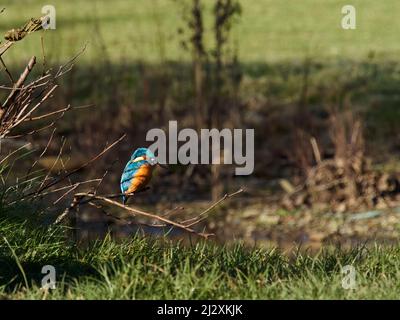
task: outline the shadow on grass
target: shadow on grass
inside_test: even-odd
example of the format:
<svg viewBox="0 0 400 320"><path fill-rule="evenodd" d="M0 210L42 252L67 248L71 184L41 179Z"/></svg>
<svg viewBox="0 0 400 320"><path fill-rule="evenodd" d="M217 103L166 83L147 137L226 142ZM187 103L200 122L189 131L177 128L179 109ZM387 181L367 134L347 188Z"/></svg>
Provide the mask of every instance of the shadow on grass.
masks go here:
<svg viewBox="0 0 400 320"><path fill-rule="evenodd" d="M35 218L37 215L36 211L30 206L19 206L16 210L20 210L24 207L24 212L18 215L8 210L2 210L0 218L0 287L3 287L4 291L9 293L16 289L24 286L41 285L41 281L45 274L42 274L42 268L46 265L51 265L55 267L57 274L57 282L64 278L67 282L71 277L76 278L83 276L91 276L95 277L97 273L89 261L84 261L81 259L84 254L85 250L77 247L67 239L68 230L63 227L53 227L49 225L46 226L41 218Z"/></svg>

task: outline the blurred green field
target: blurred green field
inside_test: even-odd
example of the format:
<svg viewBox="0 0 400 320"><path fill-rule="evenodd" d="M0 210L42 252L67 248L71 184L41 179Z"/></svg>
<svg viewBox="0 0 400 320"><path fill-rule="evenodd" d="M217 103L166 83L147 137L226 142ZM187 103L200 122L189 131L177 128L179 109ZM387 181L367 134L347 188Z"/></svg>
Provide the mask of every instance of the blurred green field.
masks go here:
<svg viewBox="0 0 400 320"><path fill-rule="evenodd" d="M240 23L236 25L233 31L233 41L238 44L241 61L246 63L257 62L275 62L285 60L300 60L307 56L323 59L327 58L362 59L372 52L383 58L394 58L400 55L400 43L398 39L400 2L395 0L376 1L372 0L355 0L351 2L357 9L357 30L342 30L341 25L341 9L348 1L332 0L261 0L255 1L241 0L243 11ZM88 41L88 49L82 60L91 63L101 58L109 58L112 62L125 61L139 61L149 62L190 60L189 53L182 49L180 45L182 38L177 31L184 23L182 16L182 2L189 1L159 0L122 0L106 1L52 0L57 12L57 30L46 31L45 40L48 59L56 62L67 59L82 48ZM41 15L41 8L50 2L38 0L9 0L2 3L6 10L2 13L0 21L1 32L20 26L29 18ZM37 41L41 34L36 34L23 41L20 45L24 50L14 50L6 57L9 62L25 61L32 54L42 55ZM212 29L212 0L202 1L207 8L206 29ZM212 39L207 39L208 43L212 46Z"/></svg>

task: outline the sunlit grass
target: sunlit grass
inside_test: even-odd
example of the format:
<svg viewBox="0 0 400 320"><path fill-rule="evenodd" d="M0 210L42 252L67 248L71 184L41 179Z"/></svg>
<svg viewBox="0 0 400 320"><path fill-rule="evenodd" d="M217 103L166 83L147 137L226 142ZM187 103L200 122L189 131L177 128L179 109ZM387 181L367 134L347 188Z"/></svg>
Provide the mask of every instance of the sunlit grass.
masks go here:
<svg viewBox="0 0 400 320"><path fill-rule="evenodd" d="M290 257L274 249L247 249L240 245L229 247L219 247L212 244L200 243L188 246L140 238L128 239L118 244L109 238L95 242L88 246L79 248L64 239L65 230L61 228L31 230L28 224L16 224L1 219L0 226L0 295L5 298L39 299L44 297L48 299L279 299L309 299L398 298L400 291L399 247L389 247L359 248L348 251L338 249L322 252L315 257L302 252ZM56 289L46 293L40 289L41 268L48 264L53 265L57 272L57 280ZM351 290L343 289L341 269L345 265L353 265L356 270L356 288ZM27 278L28 288L26 287L23 275ZM9 246L3 240L7 239Z"/></svg>
<svg viewBox="0 0 400 320"><path fill-rule="evenodd" d="M400 10L400 2L393 0L380 1L368 0L354 0L351 4L355 6L357 14L357 30L345 30L341 28L342 6L348 4L338 0L321 1L317 0L263 0L257 1L241 0L243 12L240 22L233 28L233 38L238 44L241 60L245 62L273 62L291 60L302 60L306 56L323 58L364 59L371 51L382 57L396 58L400 52L400 44L397 40L397 32L400 28L400 22L397 17ZM85 43L89 42L87 52L83 59L88 62L108 58L113 62L141 60L147 62L159 62L164 59L175 61L190 60L190 54L182 49L180 42L182 38L177 31L179 27L184 27L182 16L182 1L166 0L124 0L106 1L54 0L50 3L55 6L57 14L57 30L47 31L45 38L49 58L56 60L65 60L78 51ZM41 15L41 7L49 3L41 0L6 1L1 5L7 8L0 18L0 30L4 31L22 25L28 18ZM39 34L24 40L21 46L25 49L15 53L12 59L23 60L30 58L23 55L27 52L41 54L37 45ZM212 0L203 0L205 11L206 42L212 47Z"/></svg>

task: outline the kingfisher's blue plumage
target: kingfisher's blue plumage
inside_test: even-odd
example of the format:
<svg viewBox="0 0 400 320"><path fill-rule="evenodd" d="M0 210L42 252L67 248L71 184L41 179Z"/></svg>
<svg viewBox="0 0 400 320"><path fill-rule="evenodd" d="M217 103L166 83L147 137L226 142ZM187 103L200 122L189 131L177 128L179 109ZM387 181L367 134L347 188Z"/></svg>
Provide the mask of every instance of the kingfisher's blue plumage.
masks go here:
<svg viewBox="0 0 400 320"><path fill-rule="evenodd" d="M150 150L146 148L139 148L133 152L130 159L126 165L122 174L120 182L121 193L132 193L143 188L150 180L151 178L153 166L154 166L156 162L154 154ZM127 199L126 195L122 197L124 204Z"/></svg>

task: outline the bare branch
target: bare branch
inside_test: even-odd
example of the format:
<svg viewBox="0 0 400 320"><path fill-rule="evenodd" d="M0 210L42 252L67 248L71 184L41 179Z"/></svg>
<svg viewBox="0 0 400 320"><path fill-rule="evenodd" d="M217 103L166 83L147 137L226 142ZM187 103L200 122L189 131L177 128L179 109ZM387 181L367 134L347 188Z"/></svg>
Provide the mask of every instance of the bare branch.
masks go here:
<svg viewBox="0 0 400 320"><path fill-rule="evenodd" d="M17 89L19 89L24 83L26 79L32 70L34 66L36 63L36 58L34 55L29 61L24 71L20 76L17 82L15 83L14 88L3 104L2 109L7 108L13 101L13 100L18 92Z"/></svg>
<svg viewBox="0 0 400 320"><path fill-rule="evenodd" d="M58 178L53 181L46 184L42 186L36 191L31 193L24 196L24 198L34 195L38 195L45 190L63 181L72 175L88 166L89 165L94 162L106 153L125 138L126 134L125 134L109 146L104 149L98 154L94 157L79 167Z"/></svg>
<svg viewBox="0 0 400 320"><path fill-rule="evenodd" d="M97 195L89 192L75 194L71 205L56 219L55 224L59 223L73 211L76 211L80 205L87 203L93 205L97 202L106 204L125 210L130 216L137 217L139 216L154 220L161 222L161 224L142 224L145 225L155 227L164 227L169 225L193 234L195 234L206 239L207 239L214 234L203 232L199 232L192 228L195 225L204 219L206 214L208 213L219 204L228 198L232 197L242 192L244 189L240 189L232 194L227 194L222 198L213 204L194 218L186 221L195 221L190 223L184 222L179 222L166 218L166 214L160 215L145 211L140 209L125 205L121 203L104 196ZM106 212L106 215L121 220L119 217L116 217ZM104 212L103 207L100 205L94 205L98 208Z"/></svg>

